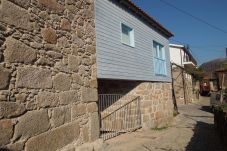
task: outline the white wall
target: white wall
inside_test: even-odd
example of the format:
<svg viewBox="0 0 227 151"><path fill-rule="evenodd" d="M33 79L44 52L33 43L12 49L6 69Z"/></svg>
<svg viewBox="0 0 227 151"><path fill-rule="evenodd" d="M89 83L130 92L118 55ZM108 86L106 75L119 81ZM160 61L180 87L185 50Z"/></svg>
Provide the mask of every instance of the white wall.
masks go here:
<svg viewBox="0 0 227 151"><path fill-rule="evenodd" d="M184 53L182 49L181 48L171 47L171 45L169 49L170 51L170 60L171 62L181 66L183 66L183 63L182 65L183 61L183 55ZM181 56L182 54L182 58Z"/></svg>

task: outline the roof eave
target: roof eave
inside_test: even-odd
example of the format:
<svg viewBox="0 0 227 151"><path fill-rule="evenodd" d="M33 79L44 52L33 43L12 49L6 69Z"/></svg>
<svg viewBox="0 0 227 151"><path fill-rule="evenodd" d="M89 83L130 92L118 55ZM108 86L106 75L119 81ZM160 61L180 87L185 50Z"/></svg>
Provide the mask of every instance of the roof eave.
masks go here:
<svg viewBox="0 0 227 151"><path fill-rule="evenodd" d="M153 27L163 34L169 38L174 36L175 35L164 27L162 25L149 15L140 8L134 4L131 0L119 0L119 2L123 4L133 11L134 12L140 16L144 19Z"/></svg>

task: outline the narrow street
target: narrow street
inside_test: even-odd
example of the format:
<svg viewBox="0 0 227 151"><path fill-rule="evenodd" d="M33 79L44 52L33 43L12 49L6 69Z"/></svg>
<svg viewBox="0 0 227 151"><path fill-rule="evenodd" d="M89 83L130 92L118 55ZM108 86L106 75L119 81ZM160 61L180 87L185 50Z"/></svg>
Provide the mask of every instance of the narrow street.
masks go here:
<svg viewBox="0 0 227 151"><path fill-rule="evenodd" d="M125 134L115 138L106 141L102 151L224 151L221 144L219 139L215 132L214 122L213 115L209 109L209 97L200 97L200 101L194 103L189 105L185 105L179 106L179 110L180 114L175 118L173 123L171 126L161 129L156 129L144 131L139 130L139 131L129 134Z"/></svg>

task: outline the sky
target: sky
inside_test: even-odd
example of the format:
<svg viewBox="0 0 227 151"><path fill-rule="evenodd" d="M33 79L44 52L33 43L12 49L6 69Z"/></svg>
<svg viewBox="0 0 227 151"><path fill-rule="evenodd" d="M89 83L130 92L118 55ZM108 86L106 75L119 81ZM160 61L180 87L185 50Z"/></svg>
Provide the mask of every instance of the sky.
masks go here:
<svg viewBox="0 0 227 151"><path fill-rule="evenodd" d="M199 64L218 58L222 58L226 56L225 49L227 46L227 0L164 0L174 6L189 13L194 16L201 19L206 22L225 31L220 31L201 22L188 15L187 15L168 5L162 2L163 0L131 0L151 16L154 18L166 28L171 31L175 35L170 40L171 43L189 45L191 51L193 55L196 59Z"/></svg>

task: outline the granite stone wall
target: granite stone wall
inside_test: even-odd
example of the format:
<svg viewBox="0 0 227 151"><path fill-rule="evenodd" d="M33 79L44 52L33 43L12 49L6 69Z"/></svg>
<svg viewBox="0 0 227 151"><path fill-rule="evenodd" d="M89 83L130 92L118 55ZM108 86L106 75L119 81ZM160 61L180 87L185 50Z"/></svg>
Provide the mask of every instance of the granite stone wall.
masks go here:
<svg viewBox="0 0 227 151"><path fill-rule="evenodd" d="M193 92L194 87L192 82L192 78L194 78L183 69L178 67L174 67L172 71L173 73L174 85L176 100L178 105L183 104L187 104L192 102L196 99L196 95L194 90Z"/></svg>
<svg viewBox="0 0 227 151"><path fill-rule="evenodd" d="M172 87L171 83L163 82L142 82L138 81L108 80L98 80L99 90L98 88L99 94L123 94L125 98L134 98L138 96L140 96L141 100L141 109L142 127L145 129L149 128L164 127L169 125L173 118L173 110L172 91ZM126 101L124 100L126 99L121 99L117 101Z"/></svg>
<svg viewBox="0 0 227 151"><path fill-rule="evenodd" d="M69 144L79 145L96 140L99 136L99 126L97 108L97 99L96 54L95 24L94 21L94 0L0 0L0 147L14 151L24 150L27 151L50 151L59 150Z"/></svg>

